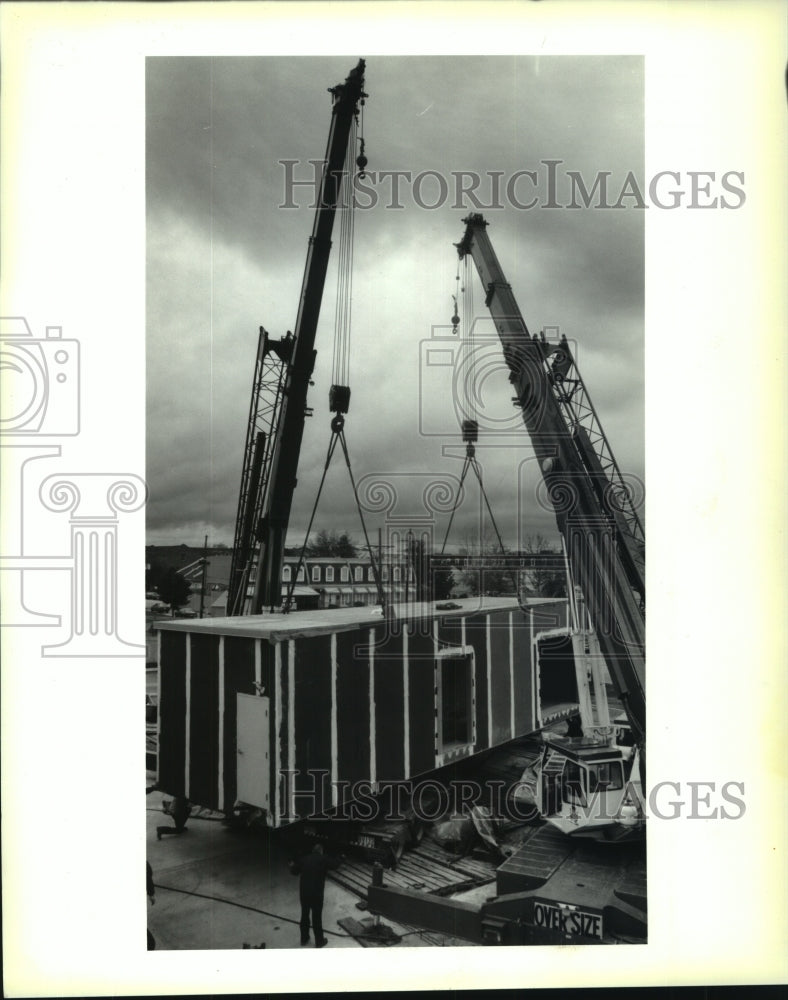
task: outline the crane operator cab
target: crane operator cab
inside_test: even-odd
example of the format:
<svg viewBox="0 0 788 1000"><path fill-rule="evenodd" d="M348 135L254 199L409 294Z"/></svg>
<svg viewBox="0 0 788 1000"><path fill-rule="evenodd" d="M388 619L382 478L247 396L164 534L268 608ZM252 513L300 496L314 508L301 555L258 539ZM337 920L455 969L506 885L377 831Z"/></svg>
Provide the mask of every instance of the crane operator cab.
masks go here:
<svg viewBox="0 0 788 1000"><path fill-rule="evenodd" d="M643 835L645 831L638 746L626 745L628 727L616 726L606 733L598 733L588 737L571 737L546 734L538 773L539 779L536 788L536 804L542 817L568 835L606 841L617 841ZM615 741L619 730L624 741L620 744Z"/></svg>

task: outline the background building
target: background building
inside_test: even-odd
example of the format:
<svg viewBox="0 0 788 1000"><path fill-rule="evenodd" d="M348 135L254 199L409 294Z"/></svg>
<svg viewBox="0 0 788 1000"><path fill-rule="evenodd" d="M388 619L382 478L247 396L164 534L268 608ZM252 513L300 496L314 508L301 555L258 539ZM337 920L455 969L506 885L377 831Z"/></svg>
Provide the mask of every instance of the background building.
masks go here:
<svg viewBox="0 0 788 1000"><path fill-rule="evenodd" d="M373 567L368 556L343 557L335 556L304 557L300 565L298 555L285 555L282 577L282 600L286 598L291 586L295 583L292 596L297 610L303 610L376 605L379 601ZM188 603L178 612L182 618L200 613L201 603L204 617L225 617L232 552L225 547L204 549L182 545L178 546L150 546L145 550L148 567L157 562L175 567L192 586ZM398 602L415 599L415 575L405 556L384 555L381 570L381 581L388 600Z"/></svg>

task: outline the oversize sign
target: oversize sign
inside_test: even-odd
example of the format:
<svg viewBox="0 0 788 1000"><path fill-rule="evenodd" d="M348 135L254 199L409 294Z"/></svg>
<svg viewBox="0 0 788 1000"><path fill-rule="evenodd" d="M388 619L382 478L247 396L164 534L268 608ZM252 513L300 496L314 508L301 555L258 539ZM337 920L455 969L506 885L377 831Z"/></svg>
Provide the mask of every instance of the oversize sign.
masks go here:
<svg viewBox="0 0 788 1000"><path fill-rule="evenodd" d="M536 927L557 932L568 937L578 937L593 938L601 940L603 936L603 921L601 913L586 910L567 904L560 904L550 903L534 900L533 922Z"/></svg>

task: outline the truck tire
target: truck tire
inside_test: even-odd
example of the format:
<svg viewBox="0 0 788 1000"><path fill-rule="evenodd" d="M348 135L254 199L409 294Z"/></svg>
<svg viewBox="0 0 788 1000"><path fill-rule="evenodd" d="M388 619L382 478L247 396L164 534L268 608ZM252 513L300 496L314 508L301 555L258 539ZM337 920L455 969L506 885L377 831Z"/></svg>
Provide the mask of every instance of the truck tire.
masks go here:
<svg viewBox="0 0 788 1000"><path fill-rule="evenodd" d="M413 819L409 824L409 840L408 847L412 849L418 846L421 842L424 836L425 831L424 824L420 819Z"/></svg>

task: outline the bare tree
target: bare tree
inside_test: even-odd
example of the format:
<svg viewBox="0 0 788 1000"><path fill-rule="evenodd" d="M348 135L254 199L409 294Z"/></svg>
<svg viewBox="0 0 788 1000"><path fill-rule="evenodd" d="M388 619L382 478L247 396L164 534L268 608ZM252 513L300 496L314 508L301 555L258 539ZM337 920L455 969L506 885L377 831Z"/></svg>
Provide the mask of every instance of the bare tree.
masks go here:
<svg viewBox="0 0 788 1000"><path fill-rule="evenodd" d="M307 555L312 557L329 556L344 558L354 558L357 554L357 546L347 532L340 533L335 530L320 529L310 540L306 548Z"/></svg>
<svg viewBox="0 0 788 1000"><path fill-rule="evenodd" d="M496 558L510 551L504 545L503 552L496 535L490 526L485 526L481 538L466 535L459 549L459 556L484 557L490 564L482 568L465 570L459 574L459 586L472 597L481 594L491 596L514 596L517 591L517 574L513 571L495 566Z"/></svg>
<svg viewBox="0 0 788 1000"><path fill-rule="evenodd" d="M564 570L557 570L549 568L536 568L525 571L523 584L527 594L531 596L550 597L566 597L566 576ZM552 547L541 533L525 536L523 551L532 554L560 554L560 548Z"/></svg>
<svg viewBox="0 0 788 1000"><path fill-rule="evenodd" d="M423 601L441 601L447 599L451 594L455 581L451 569L438 571L430 576L429 567L430 546L421 539L411 537L408 541L407 548L408 562L413 571L415 582L414 600Z"/></svg>

